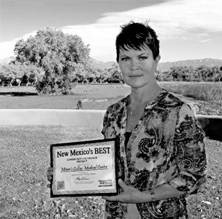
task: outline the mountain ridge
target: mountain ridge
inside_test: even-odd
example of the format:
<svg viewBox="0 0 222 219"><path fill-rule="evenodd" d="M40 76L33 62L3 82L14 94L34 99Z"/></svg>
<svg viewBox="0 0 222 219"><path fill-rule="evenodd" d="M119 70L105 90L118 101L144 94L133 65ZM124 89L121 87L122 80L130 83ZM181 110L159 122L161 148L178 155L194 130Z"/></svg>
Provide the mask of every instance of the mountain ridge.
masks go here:
<svg viewBox="0 0 222 219"><path fill-rule="evenodd" d="M162 72L163 71L168 71L171 67L176 66L191 66L195 68L201 66L206 66L210 67L217 66L222 66L222 59L208 58L205 58L201 59L191 59L174 61L160 62L158 65L158 70ZM102 61L92 58L90 58L90 65L94 66L94 67L99 69L104 70L111 67L117 63L114 61L110 61L106 62ZM7 58L1 59L0 62L1 65L6 64L14 58L15 57L9 57Z"/></svg>
<svg viewBox="0 0 222 219"><path fill-rule="evenodd" d="M222 59L209 58L205 58L203 59L198 59L182 60L170 62L160 62L158 66L158 70L162 71L166 71L170 69L171 67L176 66L191 66L195 68L201 66L206 66L210 67L217 66L222 66Z"/></svg>
<svg viewBox="0 0 222 219"><path fill-rule="evenodd" d="M195 59L181 60L169 62L170 61L164 62L160 62L158 66L158 70L161 71L166 71L170 69L171 67L176 66L191 66L195 68L201 66L206 66L210 67L217 66L222 66L222 59L208 58L204 58L202 59ZM91 58L90 63L91 61L91 64L101 69L109 68L110 67L117 62L112 61L106 62L101 61Z"/></svg>

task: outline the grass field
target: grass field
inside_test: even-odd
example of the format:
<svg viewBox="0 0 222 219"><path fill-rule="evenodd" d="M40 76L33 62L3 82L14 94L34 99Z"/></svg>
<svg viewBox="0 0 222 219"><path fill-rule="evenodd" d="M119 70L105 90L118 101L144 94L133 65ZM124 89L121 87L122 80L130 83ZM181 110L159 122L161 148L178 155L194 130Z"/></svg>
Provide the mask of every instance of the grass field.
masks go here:
<svg viewBox="0 0 222 219"><path fill-rule="evenodd" d="M46 171L49 166L49 145L53 143L73 141L87 139L93 139L101 137L100 133L90 130L86 128L77 130L71 126L32 126L34 127L26 126L6 126L0 128L1 137L0 140L0 158L1 162L0 169L0 219L21 219L32 218L39 219L52 218L101 219L103 214L104 202L100 197L49 199L49 189L47 186ZM198 195L194 195L188 198L190 219L211 219L222 218L222 143L206 139L206 146L208 161L207 181Z"/></svg>
<svg viewBox="0 0 222 219"><path fill-rule="evenodd" d="M81 100L84 109L105 109L111 104L130 93L130 88L126 86L115 84L109 85L108 83L103 85L79 85L75 86L72 90L72 95L56 96L52 96L48 95L40 96L35 95L33 96L13 96L9 95L8 93L12 92L17 93L26 92L29 94L35 93L35 89L32 87L11 87L13 88L0 87L0 94L8 94L8 95L0 95L0 109L28 109L32 108L51 109L75 109L77 104L77 100ZM206 83L200 82L196 83L188 82L161 82L160 85L164 88L182 95L188 97L190 100L195 102L199 106L199 110L201 114L216 114L222 115L222 83L212 83L210 82Z"/></svg>
<svg viewBox="0 0 222 219"><path fill-rule="evenodd" d="M222 103L222 83L220 82L215 83L215 82L168 82L160 82L161 86L171 91L181 94L185 95L183 96L191 97L197 100L207 101L216 102Z"/></svg>
<svg viewBox="0 0 222 219"><path fill-rule="evenodd" d="M49 199L49 188L47 188L46 170L49 165L49 145L53 143L100 138L98 131L82 128L77 129L71 126L0 126L0 158L1 162L0 169L0 219L10 219L14 218L19 219L34 218L38 219L51 218L68 218L87 219L102 218L104 203L100 197L53 199ZM0 95L0 108L13 109L35 108L50 109L75 109L77 101L81 99L84 109L106 109L108 105L125 96L130 92L129 88L125 86L115 85L92 85L84 86L79 85L72 89L74 95L62 96L22 96ZM188 199L190 219L211 219L222 218L222 143L206 139L206 145L208 161L208 166L207 181L198 195L190 196ZM207 93L204 98L200 97L204 91L200 91L195 87L202 86L201 83L196 84L184 83L167 83L161 83L161 86L172 91L188 95L200 100L194 100L198 105L200 114L213 114L222 115L222 105L220 101L222 86L218 83L215 88L216 92L212 90ZM21 92L35 92L31 86L27 88L12 88L14 93ZM4 88L0 87L0 93L9 92L9 88ZM214 88L214 84L207 84L210 88ZM203 101L209 97L208 101Z"/></svg>
<svg viewBox="0 0 222 219"><path fill-rule="evenodd" d="M52 109L75 109L78 100L82 101L84 109L106 109L108 105L114 102L118 99L128 94L131 91L128 87L120 85L79 85L72 89L72 95L68 95L58 96L54 95L30 96L18 96L4 95L0 95L0 108L5 109L20 109L18 108L25 109L33 108ZM0 91L2 94L10 92L10 88L0 87ZM26 88L22 87L21 88L17 87L18 88L12 88L14 90L11 92L24 92ZM33 93L35 89L31 87L27 87L27 93Z"/></svg>

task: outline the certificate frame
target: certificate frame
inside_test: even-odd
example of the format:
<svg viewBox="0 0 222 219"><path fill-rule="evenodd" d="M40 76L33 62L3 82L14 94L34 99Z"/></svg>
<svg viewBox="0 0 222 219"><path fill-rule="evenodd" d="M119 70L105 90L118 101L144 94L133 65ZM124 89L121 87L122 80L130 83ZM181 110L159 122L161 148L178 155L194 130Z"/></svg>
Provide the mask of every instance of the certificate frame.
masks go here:
<svg viewBox="0 0 222 219"><path fill-rule="evenodd" d="M53 176L50 185L50 197L60 197L91 196L114 195L118 194L117 185L117 160L116 162L117 154L117 138L111 138L109 139L101 139L81 141L61 143L51 144L50 147L50 166L53 171ZM70 187L75 186L75 190L74 188L65 190L65 187ZM97 177L104 177L106 178L97 179ZM98 162L102 162L106 161L100 165ZM68 165L68 167L60 166L64 164L65 166ZM97 184L94 189L93 184ZM60 179L66 179L62 181Z"/></svg>

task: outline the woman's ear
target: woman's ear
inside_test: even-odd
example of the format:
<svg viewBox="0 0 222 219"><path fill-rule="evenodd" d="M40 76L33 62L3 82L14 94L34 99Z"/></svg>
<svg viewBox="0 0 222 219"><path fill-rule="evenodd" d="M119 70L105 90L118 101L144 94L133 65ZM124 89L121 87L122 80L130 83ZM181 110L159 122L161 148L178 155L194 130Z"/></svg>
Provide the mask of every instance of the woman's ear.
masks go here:
<svg viewBox="0 0 222 219"><path fill-rule="evenodd" d="M157 64L160 60L162 58L160 57L162 56L158 55L155 60Z"/></svg>

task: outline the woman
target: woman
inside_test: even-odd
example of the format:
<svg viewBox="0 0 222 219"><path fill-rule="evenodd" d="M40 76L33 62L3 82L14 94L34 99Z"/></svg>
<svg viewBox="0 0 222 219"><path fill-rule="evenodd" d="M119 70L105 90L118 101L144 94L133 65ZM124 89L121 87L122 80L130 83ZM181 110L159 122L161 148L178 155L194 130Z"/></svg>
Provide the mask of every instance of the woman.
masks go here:
<svg viewBox="0 0 222 219"><path fill-rule="evenodd" d="M160 59L159 52L159 42L155 32L150 26L140 23L132 22L123 27L116 39L116 44L117 60L124 80L131 88L131 94L107 108L104 118L102 133L106 139L116 137L119 141L118 175L120 191L118 195L102 197L106 200L106 218L148 219L161 218L188 218L185 199L187 195L196 193L201 184L205 181L206 159L204 143L204 133L197 123L192 110L190 106L180 99L159 86L155 78L155 72Z"/></svg>

